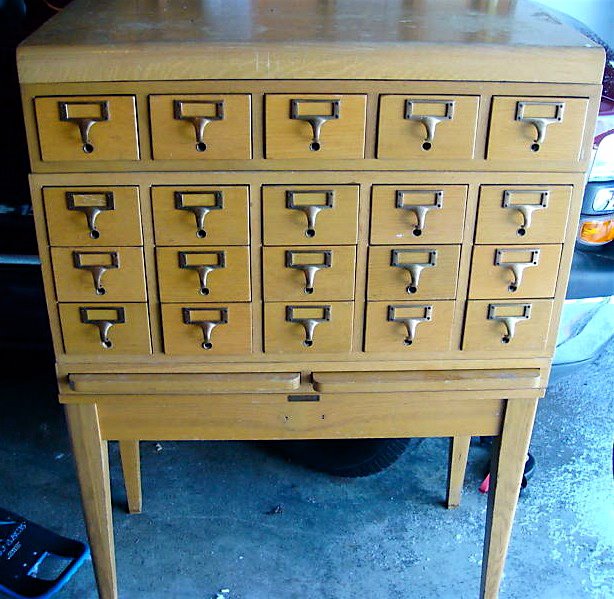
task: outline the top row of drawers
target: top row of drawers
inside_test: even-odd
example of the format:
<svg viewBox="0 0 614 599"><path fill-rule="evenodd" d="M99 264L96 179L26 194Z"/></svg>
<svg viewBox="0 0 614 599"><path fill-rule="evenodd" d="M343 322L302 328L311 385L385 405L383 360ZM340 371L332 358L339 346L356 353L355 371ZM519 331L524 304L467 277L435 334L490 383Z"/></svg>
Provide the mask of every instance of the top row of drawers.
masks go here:
<svg viewBox="0 0 614 599"><path fill-rule="evenodd" d="M250 94L186 95L149 95L148 100L153 160L252 160L252 110ZM323 95L317 94L266 94L264 108L264 157L268 159L361 159L365 157L367 96L362 94ZM136 97L131 95L107 95L101 96L38 97L34 101L42 161L135 161L141 158L137 120ZM477 95L448 96L420 95L379 95L376 158L404 160L456 160L482 158L476 155L476 135L481 97ZM578 161L580 157L588 98L528 97L494 96L491 103L486 158L492 160Z"/></svg>

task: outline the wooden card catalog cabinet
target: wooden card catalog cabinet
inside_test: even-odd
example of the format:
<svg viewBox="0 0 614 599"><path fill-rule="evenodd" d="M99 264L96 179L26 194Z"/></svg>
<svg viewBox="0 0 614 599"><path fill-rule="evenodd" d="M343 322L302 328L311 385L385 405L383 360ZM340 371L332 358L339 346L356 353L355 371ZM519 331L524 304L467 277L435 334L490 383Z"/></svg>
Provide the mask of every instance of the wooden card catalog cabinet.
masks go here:
<svg viewBox="0 0 614 599"><path fill-rule="evenodd" d="M141 510L138 445L140 439L307 439L434 436L452 438L448 506L457 506L471 435L501 436L491 488L481 597L496 597L536 406L545 389L568 278L600 90L603 51L553 18L536 21L529 3L472 10L469 22L465 2L419 3L333 3L226 2L223 13L209 1L167 2L164 11L148 10L135 0L77 0L20 47L18 59L32 171L32 196L56 356L60 401L66 405L101 598L117 598L106 440L119 440L131 511Z"/></svg>

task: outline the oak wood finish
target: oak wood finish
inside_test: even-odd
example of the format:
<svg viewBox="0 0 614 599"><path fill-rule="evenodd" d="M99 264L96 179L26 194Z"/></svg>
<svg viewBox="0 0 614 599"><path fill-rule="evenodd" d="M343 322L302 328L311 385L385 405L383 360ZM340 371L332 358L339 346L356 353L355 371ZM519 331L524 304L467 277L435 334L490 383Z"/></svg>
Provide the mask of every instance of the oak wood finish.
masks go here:
<svg viewBox="0 0 614 599"><path fill-rule="evenodd" d="M459 507L462 491L471 439L471 436L455 436L450 439L447 488L446 505L448 509Z"/></svg>
<svg viewBox="0 0 614 599"><path fill-rule="evenodd" d="M139 441L124 440L119 442L119 449L123 475L126 492L128 508L129 513L141 513L142 509L142 496L141 481Z"/></svg>

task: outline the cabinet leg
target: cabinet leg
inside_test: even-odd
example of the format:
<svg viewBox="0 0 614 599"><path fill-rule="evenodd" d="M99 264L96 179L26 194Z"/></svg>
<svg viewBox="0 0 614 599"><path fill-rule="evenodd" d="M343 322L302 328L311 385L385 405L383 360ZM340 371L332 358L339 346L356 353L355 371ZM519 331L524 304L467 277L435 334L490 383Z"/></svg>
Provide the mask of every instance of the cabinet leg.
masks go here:
<svg viewBox="0 0 614 599"><path fill-rule="evenodd" d="M129 514L142 512L142 499L139 440L129 440L127 441L119 441L119 448L128 505Z"/></svg>
<svg viewBox="0 0 614 599"><path fill-rule="evenodd" d="M537 404L537 398L507 400L501 435L494 440L490 477L490 487L486 520L486 530L484 547L480 598L486 599L496 599L501 579L522 480Z"/></svg>
<svg viewBox="0 0 614 599"><path fill-rule="evenodd" d="M98 591L100 599L118 599L111 504L108 449L107 441L102 439L99 424L97 406L90 404L67 404L65 408L80 487L88 536L91 549Z"/></svg>
<svg viewBox="0 0 614 599"><path fill-rule="evenodd" d="M457 436L450 439L447 492L446 505L447 509L459 507L460 503L462 489L465 477L466 468L471 438L471 436Z"/></svg>

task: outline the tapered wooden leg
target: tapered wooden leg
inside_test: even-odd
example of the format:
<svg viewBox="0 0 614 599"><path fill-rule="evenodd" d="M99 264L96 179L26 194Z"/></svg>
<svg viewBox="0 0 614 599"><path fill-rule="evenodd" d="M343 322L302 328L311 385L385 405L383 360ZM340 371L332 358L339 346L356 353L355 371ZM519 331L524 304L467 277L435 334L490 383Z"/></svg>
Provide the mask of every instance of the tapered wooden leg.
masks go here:
<svg viewBox="0 0 614 599"><path fill-rule="evenodd" d="M491 466L490 481L482 571L481 592L480 596L484 599L496 599L502 575L523 474L537 405L537 398L508 400L505 412L501 435L495 439Z"/></svg>
<svg viewBox="0 0 614 599"><path fill-rule="evenodd" d="M446 505L447 509L459 507L465 475L471 438L471 436L457 436L450 439L449 459L448 468L448 478Z"/></svg>
<svg viewBox="0 0 614 599"><path fill-rule="evenodd" d="M140 513L142 510L142 499L139 440L130 440L128 441L119 441L119 448L128 505L128 509L129 513Z"/></svg>
<svg viewBox="0 0 614 599"><path fill-rule="evenodd" d="M111 503L108 452L108 442L101 438L97 409L93 404L67 404L65 408L81 492L83 506L99 596L100 599L118 599L117 588Z"/></svg>

